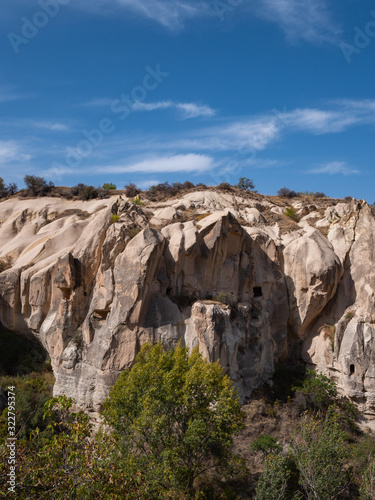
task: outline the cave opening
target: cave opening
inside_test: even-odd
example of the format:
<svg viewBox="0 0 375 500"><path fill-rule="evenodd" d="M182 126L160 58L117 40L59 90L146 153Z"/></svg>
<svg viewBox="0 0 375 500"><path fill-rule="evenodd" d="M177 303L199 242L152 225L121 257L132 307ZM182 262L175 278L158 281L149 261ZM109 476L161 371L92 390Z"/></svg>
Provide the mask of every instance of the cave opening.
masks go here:
<svg viewBox="0 0 375 500"><path fill-rule="evenodd" d="M259 286L257 286L253 288L253 293L254 297L262 297L262 288Z"/></svg>
<svg viewBox="0 0 375 500"><path fill-rule="evenodd" d="M356 365L352 364L350 366L350 375L354 374L355 372L355 366Z"/></svg>

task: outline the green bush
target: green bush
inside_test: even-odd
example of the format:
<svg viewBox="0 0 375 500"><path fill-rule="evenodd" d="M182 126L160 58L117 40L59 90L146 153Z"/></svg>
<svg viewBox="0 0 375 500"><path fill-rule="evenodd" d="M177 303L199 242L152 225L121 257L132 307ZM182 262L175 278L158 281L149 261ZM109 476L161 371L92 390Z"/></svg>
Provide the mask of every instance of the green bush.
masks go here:
<svg viewBox="0 0 375 500"><path fill-rule="evenodd" d="M331 405L335 402L337 395L337 389L335 383L333 382L327 377L312 370L306 370L307 377L304 381L302 387L295 387L296 397L298 400L298 395L301 395L307 408L316 412L321 411L326 412Z"/></svg>
<svg viewBox="0 0 375 500"><path fill-rule="evenodd" d="M265 434L258 437L251 446L251 450L259 451L265 456L271 453L275 454L279 453L283 448L277 443L277 439L267 434Z"/></svg>
<svg viewBox="0 0 375 500"><path fill-rule="evenodd" d="M291 441L291 449L299 474L299 483L302 488L306 498L310 499L329 500L336 498L346 490L349 484L349 475L345 463L347 456L347 450L345 444L346 435L341 428L340 424L336 422L333 414L327 414L326 418L322 420L305 416L302 422L300 437Z"/></svg>
<svg viewBox="0 0 375 500"><path fill-rule="evenodd" d="M113 183L104 183L102 187L105 190L115 190L117 189L115 184Z"/></svg>
<svg viewBox="0 0 375 500"><path fill-rule="evenodd" d="M258 482L256 490L256 500L288 500L292 498L300 498L297 496L292 496L295 490L293 480L296 475L296 468L293 459L290 455L286 456L271 453L266 456L263 472Z"/></svg>
<svg viewBox="0 0 375 500"><path fill-rule="evenodd" d="M234 457L231 450L233 438L243 427L244 415L231 381L224 373L219 363L211 363L204 359L195 348L189 357L187 348L179 346L173 350L165 352L160 344L154 346L144 345L137 357L133 369L122 372L104 405L103 414L108 424L113 427L122 453L121 465L132 477L136 471L140 471L148 486L158 498L169 498L168 494L173 491L172 498L195 498L194 480L208 470L218 469L223 476L233 474Z"/></svg>
<svg viewBox="0 0 375 500"><path fill-rule="evenodd" d="M115 223L119 221L120 220L120 216L117 214L111 214L111 223Z"/></svg>
<svg viewBox="0 0 375 500"><path fill-rule="evenodd" d="M288 207L287 207L284 213L284 215L292 219L293 221L298 222L299 220L299 218L296 211L294 207L290 206Z"/></svg>

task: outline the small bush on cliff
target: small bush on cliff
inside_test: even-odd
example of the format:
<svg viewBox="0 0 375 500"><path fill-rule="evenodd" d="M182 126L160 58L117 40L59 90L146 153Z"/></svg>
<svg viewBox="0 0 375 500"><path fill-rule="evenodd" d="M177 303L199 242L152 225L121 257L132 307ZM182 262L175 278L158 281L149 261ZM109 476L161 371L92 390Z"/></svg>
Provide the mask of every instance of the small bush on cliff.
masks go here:
<svg viewBox="0 0 375 500"><path fill-rule="evenodd" d="M137 470L145 477L149 490L155 492L158 498L167 498L171 493L173 498L187 498L194 497L194 480L208 470L219 469L223 476L232 474L235 468L236 460L231 451L234 436L243 428L244 415L231 382L218 363L210 363L201 356L196 348L189 357L187 348L179 346L173 350L165 352L160 344L154 346L144 345L137 357L134 367L122 373L110 393L109 398L104 404L104 415L107 422L115 431L122 454L122 465L132 477Z"/></svg>
<svg viewBox="0 0 375 500"><path fill-rule="evenodd" d="M285 215L291 219L296 222L298 222L299 219L296 211L294 207L290 206L286 208L284 215Z"/></svg>
<svg viewBox="0 0 375 500"><path fill-rule="evenodd" d="M102 187L102 189L107 190L116 190L116 185L113 183L104 183Z"/></svg>

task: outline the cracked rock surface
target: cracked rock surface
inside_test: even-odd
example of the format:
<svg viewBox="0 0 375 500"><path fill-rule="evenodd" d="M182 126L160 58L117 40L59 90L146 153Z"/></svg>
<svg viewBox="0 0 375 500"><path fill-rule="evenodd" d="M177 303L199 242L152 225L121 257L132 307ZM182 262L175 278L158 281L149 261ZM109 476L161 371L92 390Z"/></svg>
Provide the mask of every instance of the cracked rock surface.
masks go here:
<svg viewBox="0 0 375 500"><path fill-rule="evenodd" d="M226 193L208 189L189 193L164 202L136 204L122 196L87 202L53 198L21 199L13 198L0 203L0 260L3 264L0 276L0 320L2 325L16 333L37 339L49 353L56 379L54 394L66 394L87 410L97 411L121 370L131 367L142 343L160 341L167 347L175 346L179 341L191 348L197 347L209 360L219 360L236 385L242 401L247 401L254 389L272 377L276 363L299 358L334 379L341 391L355 401L368 419L375 419L375 235L375 215L365 201L307 200L288 201L266 197ZM301 219L297 223L284 216L285 208L291 202Z"/></svg>

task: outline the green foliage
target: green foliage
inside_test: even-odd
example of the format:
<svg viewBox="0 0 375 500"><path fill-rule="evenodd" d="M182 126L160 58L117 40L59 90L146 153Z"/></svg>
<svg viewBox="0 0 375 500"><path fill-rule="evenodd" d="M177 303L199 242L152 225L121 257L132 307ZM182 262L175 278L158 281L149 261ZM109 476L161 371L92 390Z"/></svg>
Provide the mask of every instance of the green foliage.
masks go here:
<svg viewBox="0 0 375 500"><path fill-rule="evenodd" d="M43 420L43 407L46 401L51 398L54 379L52 373L34 373L21 377L1 377L1 386L5 393L10 385L15 387L16 401L16 430L18 439L29 439L30 433L39 426L41 432L46 430L48 423ZM6 408L0 416L0 442L3 442L7 437L7 410Z"/></svg>
<svg viewBox="0 0 375 500"><path fill-rule="evenodd" d="M290 206L288 207L287 207L284 213L284 215L292 219L293 221L298 222L299 218L296 211L294 207Z"/></svg>
<svg viewBox="0 0 375 500"><path fill-rule="evenodd" d="M113 183L104 183L102 187L103 189L108 190L116 190L116 185Z"/></svg>
<svg viewBox="0 0 375 500"><path fill-rule="evenodd" d="M120 220L120 216L117 214L111 214L111 223L115 223L119 221Z"/></svg>
<svg viewBox="0 0 375 500"><path fill-rule="evenodd" d="M256 500L286 500L292 498L291 491L293 488L293 478L296 474L295 465L293 459L290 455L286 456L271 453L266 456L263 472L258 482L256 490ZM298 498L296 495L293 498Z"/></svg>
<svg viewBox="0 0 375 500"><path fill-rule="evenodd" d="M82 499L106 499L110 498L141 499L139 487L143 479L138 472L132 477L126 476L118 462L115 443L109 434L100 433L93 439L92 434L92 427L89 417L82 412L76 413L72 411L73 400L64 396L58 396L48 401L44 408L44 419L49 422L50 437L45 438L37 428L33 433L30 441L17 441L17 499L31 499L50 498L61 500L77 498ZM6 485L8 468L6 463L7 450L3 444L0 448L0 481ZM1 491L0 497L5 497L6 491Z"/></svg>
<svg viewBox="0 0 375 500"><path fill-rule="evenodd" d="M360 490L360 500L375 500L375 455L373 455L368 457L368 465L364 471L361 479Z"/></svg>
<svg viewBox="0 0 375 500"><path fill-rule="evenodd" d="M255 191L255 187L254 183L252 179L244 178L246 177L241 177L238 182L237 187L242 190L249 191Z"/></svg>
<svg viewBox="0 0 375 500"><path fill-rule="evenodd" d="M312 370L306 370L307 377L303 383L302 387L295 387L297 403L298 401L298 395L303 396L303 402L305 407L314 411L321 411L326 412L337 396L337 389L335 383L333 382L327 377Z"/></svg>
<svg viewBox="0 0 375 500"><path fill-rule="evenodd" d="M277 439L267 434L265 434L258 437L251 446L251 449L257 451L261 452L265 456L271 453L275 454L279 453L283 448L278 444Z"/></svg>
<svg viewBox="0 0 375 500"><path fill-rule="evenodd" d="M233 438L243 427L244 415L231 382L218 363L211 363L204 359L196 349L189 357L187 348L179 347L166 353L160 344L154 346L144 345L141 350L132 369L121 374L104 405L103 413L106 420L114 429L122 454L122 464L130 476L139 470L150 488L158 494L158 498L168 498L168 492L174 492L173 498L183 498L183 495L194 495L193 481L208 469L219 469L224 476L232 473L233 456L231 450Z"/></svg>
<svg viewBox="0 0 375 500"><path fill-rule="evenodd" d="M325 419L321 420L314 417L305 416L301 424L301 432L299 438L293 439L291 443L291 448L296 465L299 471L299 483L302 488L307 499L330 500L335 498L346 490L349 483L348 471L345 467L345 461L347 457L345 442L346 435L337 421L334 414L328 413Z"/></svg>
<svg viewBox="0 0 375 500"><path fill-rule="evenodd" d="M349 321L354 318L355 315L354 312L350 311L346 313L345 318L348 322Z"/></svg>

